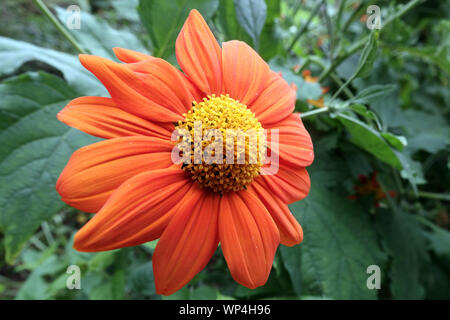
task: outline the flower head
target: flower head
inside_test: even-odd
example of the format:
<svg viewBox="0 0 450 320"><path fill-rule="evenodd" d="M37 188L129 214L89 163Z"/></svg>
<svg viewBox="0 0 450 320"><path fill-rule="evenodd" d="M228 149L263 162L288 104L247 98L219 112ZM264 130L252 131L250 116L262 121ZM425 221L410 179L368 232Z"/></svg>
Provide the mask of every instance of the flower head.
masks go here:
<svg viewBox="0 0 450 320"><path fill-rule="evenodd" d="M121 63L90 55L80 55L80 62L103 83L111 97L81 97L70 102L57 116L62 122L105 140L82 148L74 153L58 180L56 187L63 201L80 210L97 214L76 233L74 248L81 251L101 251L136 245L160 238L152 257L157 293L168 295L179 290L204 268L220 244L231 274L238 283L251 288L263 285L269 276L274 256L279 243L290 246L300 243L303 237L302 229L286 205L306 197L311 187L306 167L313 162L313 148L311 139L298 115L294 115L295 91L246 44L239 41L224 42L220 47L198 10L192 10L176 41L176 56L183 73L164 60L129 50L115 47L114 52ZM185 146L178 155L193 162L173 162L175 146L181 143ZM248 145L251 139L248 132L264 130L267 134L256 136L256 147L252 150ZM219 163L216 158L223 150L228 163ZM229 129L245 133L244 140L239 140ZM184 131L187 135L173 140L174 132ZM274 164L277 169L269 174L263 172ZM213 138L196 140L211 133ZM227 149L230 140L232 147Z"/></svg>
<svg viewBox="0 0 450 320"><path fill-rule="evenodd" d="M358 183L355 184L354 187L355 194L349 196L349 199L353 200L364 197L369 196L374 197L374 205L376 208L380 207L380 201L386 198L388 193L390 197L394 197L397 195L396 191L392 190L387 191L387 193L383 190L377 178L377 171L373 171L369 177L362 174L358 176Z"/></svg>

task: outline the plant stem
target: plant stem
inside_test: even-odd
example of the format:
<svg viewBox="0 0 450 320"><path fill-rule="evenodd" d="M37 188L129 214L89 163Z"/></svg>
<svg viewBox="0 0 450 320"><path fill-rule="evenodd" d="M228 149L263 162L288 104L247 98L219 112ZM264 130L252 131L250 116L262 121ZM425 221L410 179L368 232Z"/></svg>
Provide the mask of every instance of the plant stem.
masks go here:
<svg viewBox="0 0 450 320"><path fill-rule="evenodd" d="M39 8L47 17L54 25L58 30L73 46L78 52L83 54L86 53L77 42L73 37L65 28L54 15L43 2L42 0L33 0L34 2Z"/></svg>
<svg viewBox="0 0 450 320"><path fill-rule="evenodd" d="M334 61L327 69L323 71L319 78L319 81L323 80L326 77L340 65L344 61L350 56L355 53L365 45L368 40L369 34L358 41L353 45L350 48L345 54ZM412 0L407 4L402 7L397 13L393 15L388 19L386 21L383 25L384 27L396 19L401 17L405 14L420 2L424 2L427 0Z"/></svg>
<svg viewBox="0 0 450 320"><path fill-rule="evenodd" d="M450 194L440 193L427 192L423 191L418 191L417 196L419 197L431 199L447 201L450 201ZM415 194L413 193L409 193L410 195L415 196Z"/></svg>
<svg viewBox="0 0 450 320"><path fill-rule="evenodd" d="M302 27L297 33L294 38L287 50L288 52L292 50L295 44L303 34L305 32L306 32L312 20L317 14L319 11L319 10L323 3L323 1L320 1L314 9L313 11L306 22Z"/></svg>
<svg viewBox="0 0 450 320"><path fill-rule="evenodd" d="M310 116L322 113L328 112L330 111L329 107L322 107L324 108L317 109L303 113L300 114L300 117L303 118L310 117Z"/></svg>
<svg viewBox="0 0 450 320"><path fill-rule="evenodd" d="M341 0L339 6L338 12L336 20L336 30L340 30L341 21L343 12L345 7L346 0Z"/></svg>
<svg viewBox="0 0 450 320"><path fill-rule="evenodd" d="M335 81L338 86L341 87L344 85L344 84L338 76L334 72L330 74L330 78L331 77L333 81ZM354 95L348 87L344 87L343 92L344 90L344 92L348 98L353 98L354 96Z"/></svg>

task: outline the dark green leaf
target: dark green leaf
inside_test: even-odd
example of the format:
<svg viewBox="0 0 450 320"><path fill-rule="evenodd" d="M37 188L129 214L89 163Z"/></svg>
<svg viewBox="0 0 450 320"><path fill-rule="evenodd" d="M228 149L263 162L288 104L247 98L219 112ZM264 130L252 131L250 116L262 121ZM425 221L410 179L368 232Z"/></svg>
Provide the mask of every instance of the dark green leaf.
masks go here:
<svg viewBox="0 0 450 320"><path fill-rule="evenodd" d="M336 117L342 122L349 132L351 136L351 142L372 154L381 160L401 170L402 166L401 163L396 154L384 140L379 133L362 122L349 116L342 114L340 114Z"/></svg>
<svg viewBox="0 0 450 320"><path fill-rule="evenodd" d="M11 39L0 37L0 75L6 75L13 72L25 63L36 60L41 61L61 71L68 83L79 92L91 95L104 95L106 91L102 84L83 67L76 56L45 48L38 47L28 43Z"/></svg>
<svg viewBox="0 0 450 320"><path fill-rule="evenodd" d="M254 47L257 50L259 50L259 39L260 35L265 23L267 15L267 6L264 0L233 0L235 6L237 19L248 35L252 38Z"/></svg>
<svg viewBox="0 0 450 320"><path fill-rule="evenodd" d="M106 21L98 17L91 15L83 10L80 17L81 21L80 25L80 29L73 29L69 31L77 41L86 51L96 55L111 59L115 59L115 55L111 49L115 47L129 48L144 53L148 53L147 49L142 44L138 38L133 34L125 29L121 30L116 30L109 25ZM66 22L71 13L64 9L57 7L56 12L62 23Z"/></svg>
<svg viewBox="0 0 450 320"><path fill-rule="evenodd" d="M378 245L376 235L366 212L360 210L358 206L346 199L345 195L332 193L318 186L313 186L307 198L290 206L291 210L303 227L304 235L304 241L300 244L302 253L301 260L301 268L296 268L299 273L301 269L305 278L313 282L319 289L322 294L333 299L374 299L378 296L376 290L367 289L367 268L371 265L378 265L383 270L386 258ZM297 250L294 248L288 248L287 250Z"/></svg>
<svg viewBox="0 0 450 320"><path fill-rule="evenodd" d="M96 140L58 121L56 115L70 100L78 96L64 81L44 73L23 75L7 81L0 85L0 114L7 114L9 117L1 117L0 146L0 176L3 181L10 181L0 185L0 228L5 235L6 259L10 263L20 251L24 244L41 223L52 216L65 206L55 189L56 180L64 167L73 151Z"/></svg>
<svg viewBox="0 0 450 320"><path fill-rule="evenodd" d="M377 44L378 34L377 32L371 32L367 43L363 49L354 75L353 77L358 77L363 78L369 75L373 67L374 62L377 54L378 46Z"/></svg>
<svg viewBox="0 0 450 320"><path fill-rule="evenodd" d="M414 217L406 213L399 211L395 212L383 211L377 217L376 222L377 230L379 233L382 244L386 251L392 258L392 262L389 273L391 294L396 299L422 299L425 293L424 289L419 280L422 263L426 263L427 257L424 238L420 226Z"/></svg>
<svg viewBox="0 0 450 320"><path fill-rule="evenodd" d="M152 40L154 49L154 56L166 58L175 55L175 41L187 17L192 9L197 9L205 19L209 19L214 14L218 7L218 0L174 0L168 1L146 0L139 0L138 11L142 22L146 28Z"/></svg>

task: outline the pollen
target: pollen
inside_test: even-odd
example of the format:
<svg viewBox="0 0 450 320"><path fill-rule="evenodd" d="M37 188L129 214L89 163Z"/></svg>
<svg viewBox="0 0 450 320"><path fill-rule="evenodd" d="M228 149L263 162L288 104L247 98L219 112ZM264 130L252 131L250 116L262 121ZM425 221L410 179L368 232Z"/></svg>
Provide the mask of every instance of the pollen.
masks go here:
<svg viewBox="0 0 450 320"><path fill-rule="evenodd" d="M185 144L180 149L183 159L182 169L188 173L194 181L198 182L200 186L222 194L228 192L241 190L246 188L260 172L266 148L263 128L251 110L244 104L231 98L227 95L213 96L204 97L202 102L193 102L192 108L183 115L185 119L177 123L176 129L185 134L177 141Z"/></svg>

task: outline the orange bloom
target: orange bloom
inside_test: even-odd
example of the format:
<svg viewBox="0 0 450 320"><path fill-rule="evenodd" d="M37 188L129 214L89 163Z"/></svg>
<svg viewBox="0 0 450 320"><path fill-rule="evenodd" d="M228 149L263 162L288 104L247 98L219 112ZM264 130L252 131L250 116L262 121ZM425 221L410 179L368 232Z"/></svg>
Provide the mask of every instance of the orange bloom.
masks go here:
<svg viewBox="0 0 450 320"><path fill-rule="evenodd" d="M394 197L397 195L396 191L392 190L387 191L387 193L383 190L377 178L377 171L373 171L369 177L363 174L359 175L358 179L358 183L354 185L355 194L347 196L349 199L354 200L367 196L373 196L374 200L374 205L377 209L380 205L380 201L386 198L388 193L390 197Z"/></svg>
<svg viewBox="0 0 450 320"><path fill-rule="evenodd" d="M239 283L250 288L261 286L267 281L279 243L290 246L300 243L303 237L302 229L286 205L304 198L310 190L310 180L305 167L313 162L313 148L311 139L300 118L294 114L295 92L281 76L272 71L253 49L241 41L224 42L221 48L199 12L192 10L176 41L176 56L183 73L162 59L120 48L113 49L122 64L96 56L80 55L80 62L103 83L111 97L81 97L70 102L58 115L59 120L86 133L107 139L77 150L72 156L57 182L56 188L64 202L82 211L97 213L75 235L74 248L80 251L101 251L142 244L159 238L152 260L154 269L156 289L159 294L169 295L180 289L205 267L220 243L223 253L232 276ZM251 163L225 165L205 164L177 164L172 161L171 154L176 142L170 139L175 128L190 128L192 120L201 120L212 128L221 129L226 126L236 129L260 128L280 130L277 144L269 132L267 144L269 151L279 156L279 169L275 175L262 175L259 170L271 164Z"/></svg>

